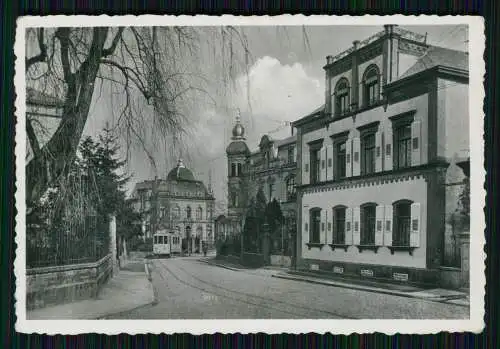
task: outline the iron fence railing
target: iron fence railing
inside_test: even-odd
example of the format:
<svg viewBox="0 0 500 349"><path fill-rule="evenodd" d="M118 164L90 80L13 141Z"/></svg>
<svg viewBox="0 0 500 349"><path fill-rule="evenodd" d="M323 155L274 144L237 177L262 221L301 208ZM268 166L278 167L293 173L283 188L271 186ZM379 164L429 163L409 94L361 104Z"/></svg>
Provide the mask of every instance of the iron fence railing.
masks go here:
<svg viewBox="0 0 500 349"><path fill-rule="evenodd" d="M72 173L46 196L41 202L39 206L35 207L27 217L26 242L26 264L28 268L55 266L94 262L109 254L109 238L108 219L103 213L99 215L96 209L99 200L99 195L93 174L89 170L89 174Z"/></svg>
<svg viewBox="0 0 500 349"><path fill-rule="evenodd" d="M109 253L109 235L106 228L106 224L102 220L95 216L89 216L82 222L68 224L60 228L35 224L27 226L26 243L26 262L28 268L56 266L74 264L95 262L104 257Z"/></svg>

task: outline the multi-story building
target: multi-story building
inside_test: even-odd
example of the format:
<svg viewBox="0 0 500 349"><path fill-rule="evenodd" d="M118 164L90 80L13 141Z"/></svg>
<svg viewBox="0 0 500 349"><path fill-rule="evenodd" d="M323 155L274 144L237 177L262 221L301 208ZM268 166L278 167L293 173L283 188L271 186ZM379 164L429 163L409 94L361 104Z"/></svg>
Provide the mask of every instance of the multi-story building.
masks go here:
<svg viewBox="0 0 500 349"><path fill-rule="evenodd" d="M152 237L155 231L165 229L180 232L183 236L183 248L192 251L200 250L203 241L211 245L214 240L214 219L213 215L215 200L211 189L206 187L202 181L196 180L192 172L179 160L177 166L170 171L165 179L156 179L137 183L131 196L136 199L136 211L143 213L143 230L145 237Z"/></svg>
<svg viewBox="0 0 500 349"><path fill-rule="evenodd" d="M350 49L334 57L329 56L324 67L326 78L325 106L293 123L297 130L298 184L298 233L297 242L298 268L420 282L437 282L442 274L442 266L450 263L455 253L453 228L448 219L457 207L459 194L462 190L464 175L457 163L468 156L469 142L468 81L468 53L428 45L425 36L410 32L393 25L386 25L384 30L362 42L355 41ZM409 69L403 70L402 61L410 62Z"/></svg>
<svg viewBox="0 0 500 349"><path fill-rule="evenodd" d="M245 130L238 115L233 131L232 141L226 149L228 164L228 211L227 216L221 216L217 231L223 232L225 236L241 233L249 202L251 198L255 198L259 189L263 191L267 202L276 199L280 204L286 222L283 231L284 244L288 245L289 235L296 225L296 191L295 187L296 165L296 135L280 140L274 140L267 135L262 136L257 151L250 151L245 141Z"/></svg>

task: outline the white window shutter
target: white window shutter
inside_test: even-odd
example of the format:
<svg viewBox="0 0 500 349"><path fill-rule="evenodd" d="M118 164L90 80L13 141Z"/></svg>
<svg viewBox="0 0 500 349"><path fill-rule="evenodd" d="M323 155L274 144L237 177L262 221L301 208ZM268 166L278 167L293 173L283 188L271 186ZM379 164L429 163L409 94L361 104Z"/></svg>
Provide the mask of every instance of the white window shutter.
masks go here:
<svg viewBox="0 0 500 349"><path fill-rule="evenodd" d="M383 132L379 131L375 133L375 171L378 172L382 171L382 158L383 154L382 143L382 133Z"/></svg>
<svg viewBox="0 0 500 349"><path fill-rule="evenodd" d="M360 174L360 165L361 161L360 146L360 140L357 136L353 140L352 145L353 143L352 158L353 162L352 176L359 176Z"/></svg>
<svg viewBox="0 0 500 349"><path fill-rule="evenodd" d="M348 208L346 209L345 226L345 244L348 245L352 245L353 243L353 212L352 208Z"/></svg>
<svg viewBox="0 0 500 349"><path fill-rule="evenodd" d="M360 209L359 207L355 207L354 209L353 207L353 224L352 228L353 232L353 245L360 245L360 228L361 230L360 221Z"/></svg>
<svg viewBox="0 0 500 349"><path fill-rule="evenodd" d="M345 156L346 162L346 177L351 177L352 175L352 139L347 139L346 142L346 158Z"/></svg>
<svg viewBox="0 0 500 349"><path fill-rule="evenodd" d="M309 210L305 209L303 211L303 225L302 223L303 234L302 234L306 241L309 241L310 231L310 226L309 221L310 217L309 214Z"/></svg>
<svg viewBox="0 0 500 349"><path fill-rule="evenodd" d="M411 142L412 152L411 165L413 166L417 166L421 164L421 122L417 120L412 123L411 128L412 139Z"/></svg>
<svg viewBox="0 0 500 349"><path fill-rule="evenodd" d="M310 183L310 155L308 150L307 148L303 151L302 158L302 184L306 185Z"/></svg>
<svg viewBox="0 0 500 349"><path fill-rule="evenodd" d="M383 149L384 161L384 169L385 171L389 171L393 169L393 139L392 124L388 124L385 130L384 139Z"/></svg>
<svg viewBox="0 0 500 349"><path fill-rule="evenodd" d="M384 233L384 245L387 246L392 246L393 226L393 206L391 205L386 205L385 208L385 212Z"/></svg>
<svg viewBox="0 0 500 349"><path fill-rule="evenodd" d="M320 243L326 243L326 239L327 223L327 210L324 210L324 208L321 212L321 218L320 237Z"/></svg>
<svg viewBox="0 0 500 349"><path fill-rule="evenodd" d="M326 180L329 181L333 180L334 163L333 162L333 147L332 145L328 145L327 148L327 169Z"/></svg>
<svg viewBox="0 0 500 349"><path fill-rule="evenodd" d="M375 234L375 245L378 246L382 246L383 244L384 226L383 228L384 218L384 205L378 205L376 208L376 213Z"/></svg>
<svg viewBox="0 0 500 349"><path fill-rule="evenodd" d="M294 146L293 149L293 158L294 162L297 162L297 146Z"/></svg>
<svg viewBox="0 0 500 349"><path fill-rule="evenodd" d="M324 145L320 150L320 182L324 182L326 179L326 170L327 166L326 161L326 148Z"/></svg>
<svg viewBox="0 0 500 349"><path fill-rule="evenodd" d="M421 217L421 207L420 203L413 203L411 206L411 216L410 239L410 246L413 247L419 247L420 245L420 237L422 220Z"/></svg>

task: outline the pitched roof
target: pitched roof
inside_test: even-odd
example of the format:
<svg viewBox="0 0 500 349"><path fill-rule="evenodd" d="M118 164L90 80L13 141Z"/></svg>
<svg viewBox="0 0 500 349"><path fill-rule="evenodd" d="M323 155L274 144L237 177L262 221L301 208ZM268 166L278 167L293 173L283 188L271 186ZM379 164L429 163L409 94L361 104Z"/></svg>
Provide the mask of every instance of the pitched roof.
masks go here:
<svg viewBox="0 0 500 349"><path fill-rule="evenodd" d="M320 112L324 111L325 107L324 103L323 105L322 105L311 112L305 116L291 123L294 125L300 124L311 119L315 118Z"/></svg>
<svg viewBox="0 0 500 349"><path fill-rule="evenodd" d="M279 147L293 143L295 143L297 139L297 136L295 135L288 137L284 139L278 140L275 141L275 146L279 148Z"/></svg>
<svg viewBox="0 0 500 349"><path fill-rule="evenodd" d="M399 80L437 66L443 66L463 70L468 71L469 67L468 53L463 51L454 50L436 46L430 46L426 54L419 58L415 64L399 77Z"/></svg>

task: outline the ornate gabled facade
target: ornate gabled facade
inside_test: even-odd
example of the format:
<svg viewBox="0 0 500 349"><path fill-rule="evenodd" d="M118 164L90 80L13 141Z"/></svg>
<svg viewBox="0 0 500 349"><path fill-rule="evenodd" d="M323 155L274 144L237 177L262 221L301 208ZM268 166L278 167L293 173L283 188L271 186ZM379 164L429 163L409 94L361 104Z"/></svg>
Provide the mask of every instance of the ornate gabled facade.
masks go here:
<svg viewBox="0 0 500 349"><path fill-rule="evenodd" d="M143 213L143 231L146 237L152 237L155 231L163 229L179 232L183 235L183 249L190 252L201 251L202 241L212 245L214 241L214 219L213 215L215 200L211 189L206 187L202 181L196 180L192 172L179 160L177 166L170 171L165 179L156 179L137 183L131 196L136 199L136 211Z"/></svg>
<svg viewBox="0 0 500 349"><path fill-rule="evenodd" d="M334 57L327 57L327 63L324 67L326 79L325 105L312 113L293 123L297 130L298 192L297 252L299 269L317 270L418 282L436 282L443 279L442 266L453 265L456 258L455 236L459 233L448 221L457 206L458 196L463 187L464 175L457 163L468 155L469 141L468 86L468 53L428 45L424 36L404 30L394 25L386 25L383 31L361 42L355 41L350 49ZM402 61L410 62L409 67L403 67Z"/></svg>
<svg viewBox="0 0 500 349"><path fill-rule="evenodd" d="M226 216L221 216L217 223L217 232L224 232L222 236L228 236L240 234L243 228L243 224L250 199L255 198L260 188L265 195L268 203L274 199L279 202L286 221L286 227L284 228L285 238L287 246L290 235L295 229L296 215L296 193L295 186L296 164L296 135L276 141L267 135L262 136L257 150L251 153L245 141L245 130L238 115L233 131L232 141L228 146L226 150L228 165L228 212Z"/></svg>

